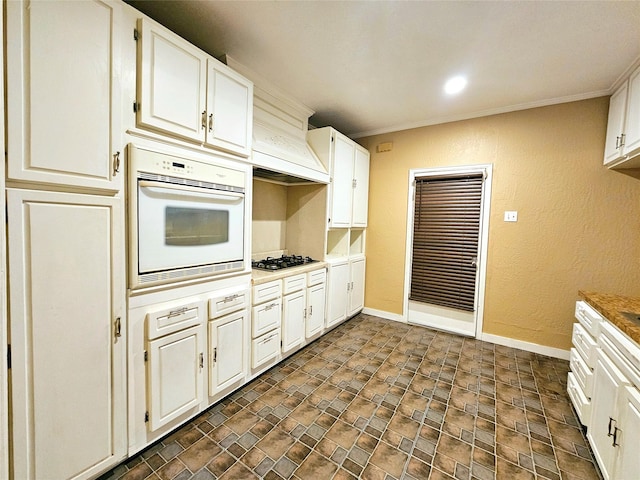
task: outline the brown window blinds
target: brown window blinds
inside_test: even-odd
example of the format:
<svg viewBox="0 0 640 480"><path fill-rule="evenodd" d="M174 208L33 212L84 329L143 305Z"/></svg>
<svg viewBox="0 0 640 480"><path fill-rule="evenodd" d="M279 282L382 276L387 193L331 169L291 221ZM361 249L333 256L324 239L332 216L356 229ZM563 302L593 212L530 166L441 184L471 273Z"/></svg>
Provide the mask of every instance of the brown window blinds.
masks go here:
<svg viewBox="0 0 640 480"><path fill-rule="evenodd" d="M483 173L456 176L440 176L416 177L412 266L411 279L410 300L468 311L474 311L476 271L476 262L478 250Z"/></svg>

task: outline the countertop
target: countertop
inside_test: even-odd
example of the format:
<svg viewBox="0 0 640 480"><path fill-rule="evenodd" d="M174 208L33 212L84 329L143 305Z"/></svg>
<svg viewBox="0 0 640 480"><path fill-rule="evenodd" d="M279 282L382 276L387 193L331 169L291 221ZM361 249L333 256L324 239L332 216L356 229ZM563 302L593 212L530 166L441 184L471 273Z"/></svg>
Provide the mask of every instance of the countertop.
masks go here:
<svg viewBox="0 0 640 480"><path fill-rule="evenodd" d="M272 271L256 269L252 269L251 277L252 279L252 284L255 285L270 282L268 281L276 280L295 275L312 271L326 267L326 262L320 261L315 262L304 265Z"/></svg>
<svg viewBox="0 0 640 480"><path fill-rule="evenodd" d="M580 290L579 293L580 298L584 300L613 324L638 344L640 344L640 328L624 317L620 312L636 312L640 313L640 298L622 296L618 295L584 291Z"/></svg>

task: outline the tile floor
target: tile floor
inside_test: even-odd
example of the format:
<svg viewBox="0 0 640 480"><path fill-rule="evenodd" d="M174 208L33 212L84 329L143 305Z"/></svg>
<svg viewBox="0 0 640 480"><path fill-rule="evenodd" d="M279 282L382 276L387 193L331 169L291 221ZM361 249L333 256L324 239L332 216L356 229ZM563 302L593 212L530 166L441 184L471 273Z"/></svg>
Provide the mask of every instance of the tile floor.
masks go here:
<svg viewBox="0 0 640 480"><path fill-rule="evenodd" d="M102 476L100 480L131 479L322 479L509 479L597 479L601 478L565 391L568 362L506 347L360 314L273 368L157 444Z"/></svg>

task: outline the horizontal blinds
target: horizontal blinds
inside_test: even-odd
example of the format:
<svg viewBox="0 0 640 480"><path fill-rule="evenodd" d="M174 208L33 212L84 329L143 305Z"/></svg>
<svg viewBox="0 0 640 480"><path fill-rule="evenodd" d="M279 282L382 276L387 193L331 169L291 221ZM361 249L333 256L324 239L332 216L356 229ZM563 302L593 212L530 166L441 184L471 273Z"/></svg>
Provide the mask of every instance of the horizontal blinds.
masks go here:
<svg viewBox="0 0 640 480"><path fill-rule="evenodd" d="M476 269L475 265L478 247L483 174L475 175L416 178L414 220L412 269L411 276L410 300L469 311L474 311Z"/></svg>

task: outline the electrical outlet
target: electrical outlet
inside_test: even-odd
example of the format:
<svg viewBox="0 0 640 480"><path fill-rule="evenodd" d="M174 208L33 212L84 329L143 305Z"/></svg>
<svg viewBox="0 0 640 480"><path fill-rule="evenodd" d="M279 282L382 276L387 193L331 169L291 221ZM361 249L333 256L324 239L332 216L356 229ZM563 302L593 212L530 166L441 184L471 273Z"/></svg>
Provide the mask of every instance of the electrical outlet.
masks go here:
<svg viewBox="0 0 640 480"><path fill-rule="evenodd" d="M504 221L507 222L517 222L518 211L505 211L504 214Z"/></svg>

